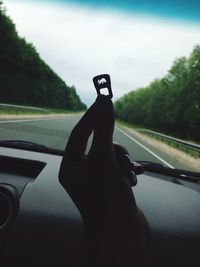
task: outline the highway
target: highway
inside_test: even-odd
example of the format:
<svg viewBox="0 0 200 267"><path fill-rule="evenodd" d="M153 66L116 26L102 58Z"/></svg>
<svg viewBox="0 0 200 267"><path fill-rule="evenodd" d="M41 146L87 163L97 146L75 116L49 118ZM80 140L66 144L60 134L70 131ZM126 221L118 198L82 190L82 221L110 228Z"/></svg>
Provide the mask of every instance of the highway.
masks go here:
<svg viewBox="0 0 200 267"><path fill-rule="evenodd" d="M24 140L33 142L45 145L49 147L63 150L64 149L72 129L79 119L80 119L81 115L74 114L70 114L63 117L40 118L30 119L8 120L0 120L0 140ZM113 140L125 146L128 150L133 160L137 160L157 162L169 167L174 168L185 168L177 160L161 152L154 149L140 140L136 139L125 132L117 126L115 128ZM91 143L91 138L89 139L87 151Z"/></svg>

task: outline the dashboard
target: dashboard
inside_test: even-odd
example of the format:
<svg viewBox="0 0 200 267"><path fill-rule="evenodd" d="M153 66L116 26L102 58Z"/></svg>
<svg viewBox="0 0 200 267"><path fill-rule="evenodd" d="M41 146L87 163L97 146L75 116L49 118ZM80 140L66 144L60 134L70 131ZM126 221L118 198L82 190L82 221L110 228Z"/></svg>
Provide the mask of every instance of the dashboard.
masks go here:
<svg viewBox="0 0 200 267"><path fill-rule="evenodd" d="M0 219L0 254L2 266L6 267L15 266L68 266L76 267L81 266L85 253L85 237L82 219L74 203L58 181L58 173L62 157L57 155L0 147L0 208L1 212ZM138 205L143 211L149 223L152 234L152 242L151 249L152 261L148 266L200 266L199 247L200 249L200 193L185 186L168 176L161 175L150 172L146 172L138 177L138 185L132 189Z"/></svg>

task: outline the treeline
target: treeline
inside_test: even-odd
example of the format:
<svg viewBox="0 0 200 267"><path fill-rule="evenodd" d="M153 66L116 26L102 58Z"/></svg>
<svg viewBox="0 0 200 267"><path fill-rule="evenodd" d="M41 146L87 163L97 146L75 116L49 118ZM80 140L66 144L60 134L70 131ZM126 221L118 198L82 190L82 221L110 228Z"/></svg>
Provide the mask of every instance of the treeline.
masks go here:
<svg viewBox="0 0 200 267"><path fill-rule="evenodd" d="M81 101L74 87L68 87L65 83L41 58L35 48L31 43L27 43L25 39L18 36L15 25L7 15L2 3L0 1L0 102L16 104L30 105L35 106L66 109L73 110L83 110L87 108Z"/></svg>
<svg viewBox="0 0 200 267"><path fill-rule="evenodd" d="M200 47L198 44L192 52L189 58L184 57L176 59L166 76L161 79L158 79L154 81L147 87L132 91L121 98L115 103L115 110L117 118L133 124L151 129L182 138L196 141L200 141Z"/></svg>

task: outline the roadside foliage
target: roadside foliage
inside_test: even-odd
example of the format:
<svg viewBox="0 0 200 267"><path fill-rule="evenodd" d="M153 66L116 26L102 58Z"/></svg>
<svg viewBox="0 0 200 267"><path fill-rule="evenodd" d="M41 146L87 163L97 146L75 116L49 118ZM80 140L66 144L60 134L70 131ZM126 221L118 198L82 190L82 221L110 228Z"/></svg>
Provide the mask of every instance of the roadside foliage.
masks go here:
<svg viewBox="0 0 200 267"><path fill-rule="evenodd" d="M14 24L11 19L7 15L2 3L0 1L0 102L3 103L28 105L44 107L57 108L73 110L83 110L87 108L81 101L78 95L77 95L75 87L68 87L65 83L40 57L33 44L29 43L28 44L24 38L19 37Z"/></svg>
<svg viewBox="0 0 200 267"><path fill-rule="evenodd" d="M153 81L149 86L132 91L116 101L115 106L116 117L121 120L143 127L151 129L182 138L200 142L200 45L197 45L193 50L189 58L183 57L176 59L165 77Z"/></svg>

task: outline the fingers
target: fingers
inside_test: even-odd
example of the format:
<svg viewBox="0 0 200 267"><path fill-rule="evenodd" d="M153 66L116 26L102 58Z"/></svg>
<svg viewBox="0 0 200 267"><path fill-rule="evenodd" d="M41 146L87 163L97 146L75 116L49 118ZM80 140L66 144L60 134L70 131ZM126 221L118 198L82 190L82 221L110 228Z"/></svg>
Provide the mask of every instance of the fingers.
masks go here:
<svg viewBox="0 0 200 267"><path fill-rule="evenodd" d="M114 126L114 118L113 107L112 102L109 97L103 95L99 95L94 103L88 110L77 124L72 131L65 150L65 154L69 160L74 161L81 159L85 151L88 139L94 129L93 146L93 150L94 148L98 154L100 150L97 148L107 147L108 143L110 146L112 143L112 138Z"/></svg>
<svg viewBox="0 0 200 267"><path fill-rule="evenodd" d="M66 179L67 173L73 173L74 175L75 169L79 169L76 171L79 171L83 168L85 159L83 157L87 144L87 140L91 133L94 128L94 116L93 116L95 112L95 102L87 111L71 132L68 142L66 146L61 164L59 172L59 180L61 184L66 183Z"/></svg>
<svg viewBox="0 0 200 267"><path fill-rule="evenodd" d="M113 106L111 101L109 97L103 95L99 95L96 100L95 103L91 106L71 132L64 154L64 159L71 161L77 161L81 160L81 159L84 154L87 144L88 138L94 129L94 136L93 140L92 151L96 150L97 153L99 153L99 148L111 146L112 142L112 137L114 125L114 121Z"/></svg>
<svg viewBox="0 0 200 267"><path fill-rule="evenodd" d="M113 158L114 160L114 152L112 140L114 125L114 118L113 107L112 102L109 97L103 95L99 95L94 103L88 110L77 124L72 131L67 144L62 161L59 174L59 179L63 179L66 177L66 173L75 168L71 168L70 162L79 165L84 166L84 162L83 157L87 144L88 138L94 129L93 143L88 156L88 162L93 161L94 167L99 164L104 164L106 160L108 165Z"/></svg>
<svg viewBox="0 0 200 267"><path fill-rule="evenodd" d="M77 161L81 160L81 159L84 154L87 144L88 139L90 135L94 128L94 120L95 106L95 102L87 111L80 120L74 128L71 133L67 144L65 149L64 156L65 159L71 161Z"/></svg>
<svg viewBox="0 0 200 267"><path fill-rule="evenodd" d="M113 105L111 100L108 96L100 95L97 100L96 103L95 123L94 128L94 133L92 145L90 151L88 155L88 159L100 159L104 161L110 159L112 159L114 154L113 145L113 140L114 120L114 116Z"/></svg>

